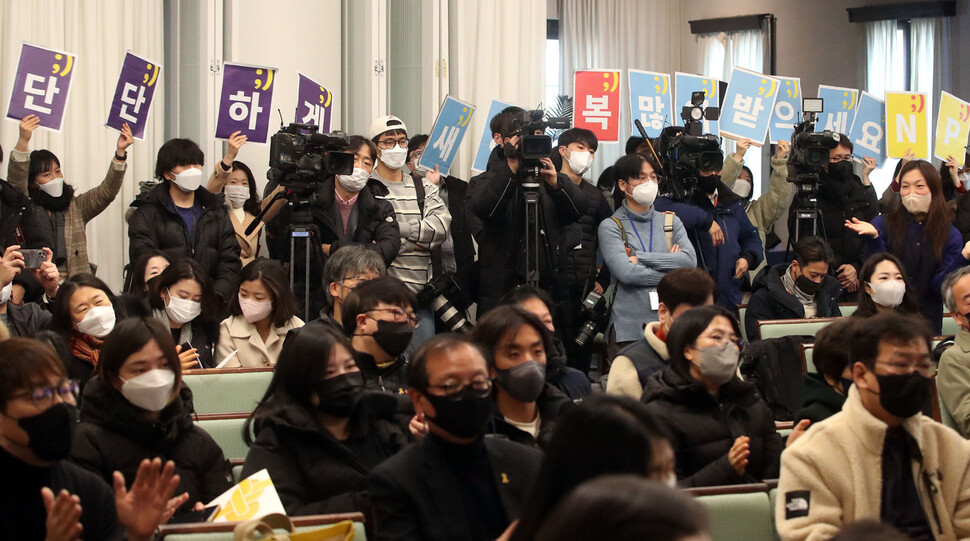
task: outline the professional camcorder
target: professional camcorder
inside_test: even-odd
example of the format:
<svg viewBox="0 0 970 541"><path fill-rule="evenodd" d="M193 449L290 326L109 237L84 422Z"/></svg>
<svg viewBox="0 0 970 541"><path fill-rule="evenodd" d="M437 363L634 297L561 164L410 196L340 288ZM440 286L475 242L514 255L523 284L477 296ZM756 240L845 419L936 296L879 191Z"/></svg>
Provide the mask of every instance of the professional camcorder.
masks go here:
<svg viewBox="0 0 970 541"><path fill-rule="evenodd" d="M818 195L821 171L829 162L829 151L837 147L840 141L840 134L827 130L815 133L816 114L823 110L823 100L819 98L802 98L803 121L796 125L791 139L791 150L788 160L789 182L795 184L795 193L791 207L790 226L792 233L790 243L792 245L802 237L804 231L809 231L813 235L818 234Z"/></svg>
<svg viewBox="0 0 970 541"><path fill-rule="evenodd" d="M705 92L693 92L690 106L685 106L682 111L682 117L686 126L670 126L665 128L654 143L663 168L660 191L678 201L690 198L697 184L698 174L701 171L719 171L723 166L723 154L720 148L721 138L713 134L702 134L702 120L717 120L719 116L719 109L715 107L703 107Z"/></svg>
<svg viewBox="0 0 970 541"><path fill-rule="evenodd" d="M267 175L268 179L289 188L296 189L305 188L337 174L352 174L354 165L354 155L343 151L348 147L348 137L344 132L317 133L318 126L309 124L291 123L272 136L270 143L270 169Z"/></svg>
<svg viewBox="0 0 970 541"><path fill-rule="evenodd" d="M519 146L519 153L522 159L522 168L532 173L534 177L538 177L541 167L539 163L541 159L550 157L552 150L552 138L545 134L546 129L569 129L571 120L567 117L557 117L545 118L543 109L523 111L520 117L511 120L505 133L510 137L518 135L520 139Z"/></svg>

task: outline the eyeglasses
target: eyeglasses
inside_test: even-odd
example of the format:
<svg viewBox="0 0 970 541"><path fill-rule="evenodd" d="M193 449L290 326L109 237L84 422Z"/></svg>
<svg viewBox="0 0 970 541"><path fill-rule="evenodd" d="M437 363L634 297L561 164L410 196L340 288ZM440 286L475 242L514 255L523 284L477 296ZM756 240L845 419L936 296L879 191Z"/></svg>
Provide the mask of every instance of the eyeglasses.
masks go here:
<svg viewBox="0 0 970 541"><path fill-rule="evenodd" d="M702 337L715 342L718 347L726 343L731 343L737 346L739 350L743 350L745 343L743 339L734 334L726 335L719 333L715 333L708 336L702 336Z"/></svg>
<svg viewBox="0 0 970 541"><path fill-rule="evenodd" d="M634 179L642 182L648 180L656 182L658 179L656 173L652 173L648 175L642 175L642 174L636 177Z"/></svg>
<svg viewBox="0 0 970 541"><path fill-rule="evenodd" d="M416 151L412 153L411 160L416 162L417 163L423 155L423 150L419 150L421 151Z"/></svg>
<svg viewBox="0 0 970 541"><path fill-rule="evenodd" d="M915 372L928 379L935 377L938 370L935 364L931 363L924 363L913 365L907 363L882 361L877 360L875 364L881 364L889 367L892 374L904 375L908 375Z"/></svg>
<svg viewBox="0 0 970 541"><path fill-rule="evenodd" d="M405 138L401 138L399 139L389 139L381 140L377 143L379 148L383 150L389 150L397 146L404 148L406 148L408 144L408 140Z"/></svg>
<svg viewBox="0 0 970 541"><path fill-rule="evenodd" d="M360 274L343 278L337 282L344 287L349 287L343 283L353 281L357 286L371 279L369 276Z"/></svg>
<svg viewBox="0 0 970 541"><path fill-rule="evenodd" d="M466 384L451 382L439 385L428 385L428 389L439 389L444 393L444 397L450 400L458 400L463 396L466 389L469 389L472 395L479 398L483 398L489 396L492 386L492 380L485 378L480 378Z"/></svg>
<svg viewBox="0 0 970 541"><path fill-rule="evenodd" d="M419 326L421 321L420 317L417 314L409 313L399 308L387 308L383 309L373 309L368 312L382 312L392 314L392 321L397 322L404 322L406 321L410 323L411 327L415 328ZM376 318L371 317L377 321Z"/></svg>
<svg viewBox="0 0 970 541"><path fill-rule="evenodd" d="M56 385L52 386L42 386L36 387L30 391L14 394L11 398L29 397L36 408L41 409L46 409L53 405L55 395L59 395L63 401L67 401L69 395L75 402L79 392L79 383L75 380L69 380L65 379Z"/></svg>
<svg viewBox="0 0 970 541"><path fill-rule="evenodd" d="M844 156L840 157L838 156L834 156L836 157L831 157L829 158L829 162L833 164L845 162L851 162L852 159L851 156Z"/></svg>

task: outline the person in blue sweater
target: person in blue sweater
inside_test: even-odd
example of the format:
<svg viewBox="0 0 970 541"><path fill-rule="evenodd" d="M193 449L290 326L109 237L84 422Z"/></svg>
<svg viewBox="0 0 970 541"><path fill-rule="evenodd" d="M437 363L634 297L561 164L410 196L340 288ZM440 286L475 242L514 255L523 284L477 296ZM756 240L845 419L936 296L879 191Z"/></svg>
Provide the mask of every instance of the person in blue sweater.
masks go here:
<svg viewBox="0 0 970 541"><path fill-rule="evenodd" d="M667 216L653 207L659 190L656 171L660 168L652 158L641 154L632 154L620 158L613 167L618 188L624 193L624 201L611 218L603 221L597 229L601 254L610 271L615 290L615 297L608 327L607 359L612 359L621 348L639 339L642 335L644 323L658 320L657 285L667 272L678 268L695 266L697 261L694 249L680 219L675 216ZM665 222L672 226L670 236L665 232Z"/></svg>
<svg viewBox="0 0 970 541"><path fill-rule="evenodd" d="M900 195L902 204L890 213L878 216L870 223L854 218L844 223L846 227L866 238L866 256L889 251L901 260L920 300L922 313L937 335L941 334L943 306L941 292L942 281L953 270L970 263L970 243L964 246L961 234L952 224L952 213L943 194L941 178L937 170L926 160L912 160L900 169Z"/></svg>
<svg viewBox="0 0 970 541"><path fill-rule="evenodd" d="M736 314L738 305L741 301L740 287L742 278L748 270L756 268L764 258L763 246L758 230L750 221L745 211L745 202L720 180L719 171L699 171L696 187L684 201L676 201L665 195L656 200L656 210L664 212L674 212L688 231L699 261L698 266L706 269L716 281L719 293L717 303Z"/></svg>

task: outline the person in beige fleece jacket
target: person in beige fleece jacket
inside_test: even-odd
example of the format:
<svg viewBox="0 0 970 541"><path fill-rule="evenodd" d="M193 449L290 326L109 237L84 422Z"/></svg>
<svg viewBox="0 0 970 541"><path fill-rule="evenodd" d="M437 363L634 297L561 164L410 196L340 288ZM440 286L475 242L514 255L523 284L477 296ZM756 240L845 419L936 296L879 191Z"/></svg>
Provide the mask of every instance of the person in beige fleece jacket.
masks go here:
<svg viewBox="0 0 970 541"><path fill-rule="evenodd" d="M970 444L954 431L921 414L921 409L929 401L935 369L930 356L931 333L923 322L895 313L882 313L855 330L852 346L853 383L842 411L812 427L783 453L775 513L778 532L783 541L829 539L844 525L862 519L878 519L917 539L970 539Z"/></svg>
<svg viewBox="0 0 970 541"><path fill-rule="evenodd" d="M658 321L646 323L644 327L644 337L636 341L620 351L612 361L606 383L606 393L628 396L639 401L649 376L663 368L669 360L669 355L666 345L666 336L674 321L679 315L692 308L704 305L713 305L717 294L717 285L707 271L694 267L675 269L663 277L657 286L658 314Z"/></svg>

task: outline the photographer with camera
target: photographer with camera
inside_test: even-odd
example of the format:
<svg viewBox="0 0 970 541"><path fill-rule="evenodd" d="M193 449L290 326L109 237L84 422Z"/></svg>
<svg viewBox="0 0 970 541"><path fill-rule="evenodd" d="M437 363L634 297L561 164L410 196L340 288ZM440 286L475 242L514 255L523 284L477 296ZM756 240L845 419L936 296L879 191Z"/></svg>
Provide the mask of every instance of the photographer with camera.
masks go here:
<svg viewBox="0 0 970 541"><path fill-rule="evenodd" d="M572 128L562 133L559 137L554 163L561 162L559 171L583 191L589 202L588 209L578 221L566 226L565 245L566 253L563 270L568 289L568 301L561 306L557 315L565 345L570 366L585 373L589 372L591 361L591 351L588 343L581 347L576 340L583 325L582 303L590 294L603 295L611 280L608 266L604 264L598 271L597 266L598 238L597 230L600 223L610 217L613 213L602 191L582 177L591 167L598 144L596 137L591 131L579 128Z"/></svg>
<svg viewBox="0 0 970 541"><path fill-rule="evenodd" d="M379 181L390 191L384 199L393 205L396 219L400 230L401 248L397 256L388 266L388 275L403 281L414 294L418 293L433 279L445 274L440 257L433 266L432 251L440 249L449 237L451 214L440 197L438 187L430 181L406 175L403 169L408 154L408 135L406 126L399 118L389 115L373 120L368 134L378 149L378 161L370 177ZM434 316L431 306L421 306L417 314L428 323L415 332L412 344L414 350L434 334ZM437 168L431 174L438 176Z"/></svg>
<svg viewBox="0 0 970 541"><path fill-rule="evenodd" d="M693 232L694 246L698 253L699 266L707 269L717 283L719 294L717 303L735 313L741 300L740 286L742 277L751 269L757 267L764 258L763 246L758 230L750 221L745 211L743 200L722 182L719 174L720 163L716 169L699 169L693 172L696 177L696 186L680 200L676 200L672 193L657 198L657 211L674 212L687 230Z"/></svg>
<svg viewBox="0 0 970 541"><path fill-rule="evenodd" d="M614 297L608 328L607 359L612 359L620 349L641 338L644 323L657 321L659 305L656 288L666 273L678 268L695 266L697 261L694 249L680 219L672 214L659 212L655 204L659 187L656 171L660 166L650 157L634 153L619 159L613 167L618 187L625 195L625 201L610 219L603 221L598 228L600 251L614 279ZM600 367L601 374L606 372L606 367Z"/></svg>
<svg viewBox="0 0 970 541"><path fill-rule="evenodd" d="M330 255L343 246L360 245L377 252L386 264L396 257L401 244L400 234L392 205L385 198L389 192L383 184L370 178L377 156L376 146L369 140L360 136L350 136L341 151L352 155L353 167L351 174L331 174L323 170L315 173L309 182L300 177L284 179L274 192L287 191L290 201L267 228L268 244L278 250L278 259L290 260L290 243L288 227L305 226L316 231L316 236L312 239L310 267L307 273L302 239L295 239L297 251L292 256L295 269L297 299L303 300L302 290L305 275L310 283L310 307L300 314L317 314L325 304L322 272ZM302 137L281 130L274 137ZM272 197L267 196L263 201L271 201Z"/></svg>
<svg viewBox="0 0 970 541"><path fill-rule="evenodd" d="M853 173L852 155L853 145L848 137L842 134L834 134L838 144L829 150L828 163L823 165L818 175L817 194L817 234L827 241L833 250L835 257L832 265L848 300L854 300L859 285L857 275L865 259L865 241L853 231L843 226L848 221L858 220L865 222L871 221L879 212L876 194L866 174L861 178ZM801 203L797 193L791 207L792 217L789 222L789 234L793 245L800 239L795 236L794 217ZM823 135L831 132L821 132L815 135ZM811 230L803 234L812 235Z"/></svg>
<svg viewBox="0 0 970 541"><path fill-rule="evenodd" d="M468 208L483 222L483 229L478 237L481 272L478 311L479 317L495 306L503 295L517 285L529 282L551 292L557 303L563 302L567 296L563 281L555 275L563 265L564 226L580 219L586 213L588 201L583 191L566 176L557 172L551 160L551 138L541 135L545 128L540 110L519 115L507 114L502 129L504 162L496 162L493 168L475 178L475 186L469 190ZM534 223L529 223L532 209L538 211ZM535 227L538 233L535 237L526 230Z"/></svg>

